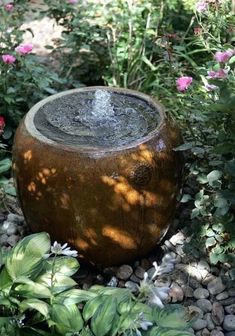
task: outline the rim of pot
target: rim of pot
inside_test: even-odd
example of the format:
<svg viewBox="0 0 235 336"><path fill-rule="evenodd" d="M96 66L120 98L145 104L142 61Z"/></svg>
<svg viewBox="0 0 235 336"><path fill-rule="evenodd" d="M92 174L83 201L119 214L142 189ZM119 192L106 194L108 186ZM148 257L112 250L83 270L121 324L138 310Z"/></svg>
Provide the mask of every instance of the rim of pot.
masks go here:
<svg viewBox="0 0 235 336"><path fill-rule="evenodd" d="M46 144L68 151L73 151L87 153L102 153L119 151L133 148L139 145L147 142L160 132L166 121L166 115L165 111L163 107L159 102L147 95L143 93L133 90L120 88L101 86L91 86L82 88L67 90L50 96L40 101L32 107L26 115L24 121L25 126L30 135L40 141ZM74 146L70 144L63 143L59 143L44 136L35 126L34 122L34 118L39 109L46 104L61 97L75 93L90 91L95 91L99 89L103 89L111 92L120 94L127 95L139 98L145 101L156 109L159 114L160 118L158 126L146 135L136 140L124 145L115 146L107 147L98 147L92 146L90 147Z"/></svg>

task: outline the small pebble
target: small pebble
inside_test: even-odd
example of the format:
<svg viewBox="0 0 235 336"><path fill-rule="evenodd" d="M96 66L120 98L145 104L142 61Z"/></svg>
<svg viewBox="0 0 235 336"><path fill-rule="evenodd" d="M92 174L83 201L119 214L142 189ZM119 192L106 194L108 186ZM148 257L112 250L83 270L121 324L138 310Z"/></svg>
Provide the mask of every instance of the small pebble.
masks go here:
<svg viewBox="0 0 235 336"><path fill-rule="evenodd" d="M210 295L208 290L204 288L199 288L195 289L193 294L196 299L205 299L209 297L209 295Z"/></svg>
<svg viewBox="0 0 235 336"><path fill-rule="evenodd" d="M220 293L223 292L226 287L223 283L221 278L219 277L215 279L208 283L207 288L209 290L210 294L215 295Z"/></svg>
<svg viewBox="0 0 235 336"><path fill-rule="evenodd" d="M173 304L174 303L178 302L182 302L184 297L184 294L182 289L178 284L174 283L173 283L171 287L169 293L169 295L172 299Z"/></svg>
<svg viewBox="0 0 235 336"><path fill-rule="evenodd" d="M215 329L213 331L212 329L210 336L224 336L224 333L222 331Z"/></svg>
<svg viewBox="0 0 235 336"><path fill-rule="evenodd" d="M135 272L134 272L137 277L142 280L144 277L145 270L140 266L138 266L135 270Z"/></svg>
<svg viewBox="0 0 235 336"><path fill-rule="evenodd" d="M223 323L224 317L224 309L222 305L218 302L213 302L212 307L212 319L215 324L219 326L220 325Z"/></svg>
<svg viewBox="0 0 235 336"><path fill-rule="evenodd" d="M226 299L230 296L229 295L227 291L225 291L217 295L216 296L216 300L220 301L221 300Z"/></svg>
<svg viewBox="0 0 235 336"><path fill-rule="evenodd" d="M235 303L230 305L224 307L224 308L226 312L226 313L231 315L235 314Z"/></svg>
<svg viewBox="0 0 235 336"><path fill-rule="evenodd" d="M227 331L235 331L235 315L225 315L223 326L223 328Z"/></svg>
<svg viewBox="0 0 235 336"><path fill-rule="evenodd" d="M210 301L206 299L199 299L198 301L197 299L197 303L196 301L198 307L205 313L211 312L212 308L212 305Z"/></svg>
<svg viewBox="0 0 235 336"><path fill-rule="evenodd" d="M228 294L230 297L234 297L235 295L235 288L231 288L228 290Z"/></svg>
<svg viewBox="0 0 235 336"><path fill-rule="evenodd" d="M128 288L133 292L139 291L138 290L138 285L135 283L131 281L128 281L125 283L125 287Z"/></svg>
<svg viewBox="0 0 235 336"><path fill-rule="evenodd" d="M220 303L225 306L226 306L230 305L235 304L235 297L229 297L229 298L222 300L220 300Z"/></svg>
<svg viewBox="0 0 235 336"><path fill-rule="evenodd" d="M128 265L123 265L119 267L116 274L117 278L121 279L122 280L127 280L132 275L133 271L132 267Z"/></svg>
<svg viewBox="0 0 235 336"><path fill-rule="evenodd" d="M235 315L226 315L224 319L223 326L223 328L227 331L235 331Z"/></svg>
<svg viewBox="0 0 235 336"><path fill-rule="evenodd" d="M206 328L204 328L201 333L202 336L210 336L210 331Z"/></svg>
<svg viewBox="0 0 235 336"><path fill-rule="evenodd" d="M205 319L207 322L207 327L209 330L213 330L215 327L215 325L212 319L212 317L211 313L206 313L205 315Z"/></svg>
<svg viewBox="0 0 235 336"><path fill-rule="evenodd" d="M192 327L195 331L197 331L203 329L207 327L207 321L206 321L203 319L200 318L198 319L197 320L193 322Z"/></svg>
<svg viewBox="0 0 235 336"><path fill-rule="evenodd" d="M114 275L106 285L110 287L117 287L118 284L118 280Z"/></svg>
<svg viewBox="0 0 235 336"><path fill-rule="evenodd" d="M8 237L7 242L11 247L12 245L12 247L16 245L16 243L20 240L20 236L16 235L10 235L12 236Z"/></svg>
<svg viewBox="0 0 235 336"><path fill-rule="evenodd" d="M182 288L184 292L185 297L193 297L194 290L189 286L182 286Z"/></svg>

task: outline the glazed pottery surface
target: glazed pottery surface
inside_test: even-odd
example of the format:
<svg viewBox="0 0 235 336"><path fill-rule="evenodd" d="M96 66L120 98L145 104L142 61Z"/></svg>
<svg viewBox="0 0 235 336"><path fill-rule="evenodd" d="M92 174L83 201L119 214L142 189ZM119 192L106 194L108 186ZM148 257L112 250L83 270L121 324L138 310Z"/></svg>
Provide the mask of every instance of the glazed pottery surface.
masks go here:
<svg viewBox="0 0 235 336"><path fill-rule="evenodd" d="M22 121L15 135L13 154L13 169L17 187L19 200L28 225L33 232L46 231L51 235L51 239L62 243L66 242L75 249L88 261L105 266L128 262L145 255L153 249L166 232L171 222L176 206L176 200L181 184L181 176L183 164L181 155L172 149L182 142L179 130L173 123L168 121L162 107L148 96L134 91L110 88L101 88L113 92L117 92L122 95L135 96L144 100L158 111L160 118L158 127L142 138L128 144L103 148L75 146L66 143L62 144L48 138L39 132L34 123L35 117L38 111L44 104L73 93L96 90L97 86L91 88L77 89L63 92L45 99L34 106Z"/></svg>

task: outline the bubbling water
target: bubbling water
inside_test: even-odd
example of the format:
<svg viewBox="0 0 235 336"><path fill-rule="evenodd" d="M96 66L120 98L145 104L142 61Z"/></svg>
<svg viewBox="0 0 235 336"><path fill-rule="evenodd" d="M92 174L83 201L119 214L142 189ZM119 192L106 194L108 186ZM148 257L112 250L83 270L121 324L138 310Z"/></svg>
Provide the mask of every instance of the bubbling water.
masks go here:
<svg viewBox="0 0 235 336"><path fill-rule="evenodd" d="M111 92L101 89L94 91L87 91L69 94L56 99L43 105L38 111L35 117L35 126L40 132L49 138L58 142L69 144L77 146L89 147L93 146L98 147L109 147L125 145L143 137L156 128L159 122L159 113L154 106L151 105L146 101L136 96L115 92Z"/></svg>

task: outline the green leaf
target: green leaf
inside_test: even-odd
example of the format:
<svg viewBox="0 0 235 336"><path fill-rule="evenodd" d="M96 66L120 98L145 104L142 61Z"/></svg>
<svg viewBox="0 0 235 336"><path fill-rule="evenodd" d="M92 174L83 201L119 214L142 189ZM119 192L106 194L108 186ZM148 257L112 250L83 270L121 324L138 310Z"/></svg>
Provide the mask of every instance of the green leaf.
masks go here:
<svg viewBox="0 0 235 336"><path fill-rule="evenodd" d="M57 295L55 299L57 304L58 303L64 304L67 306L71 304L76 304L87 301L97 296L97 294L93 292L79 289L71 289Z"/></svg>
<svg viewBox="0 0 235 336"><path fill-rule="evenodd" d="M216 243L216 241L214 237L209 237L208 239L207 237L205 244L207 248L211 246L214 246Z"/></svg>
<svg viewBox="0 0 235 336"><path fill-rule="evenodd" d="M182 330L190 328L191 324L191 319L185 308L180 305L176 305L170 304L172 305L167 305L163 308L162 309L158 308L155 308L153 312L153 316L154 320L157 324L159 327L175 329L180 330Z"/></svg>
<svg viewBox="0 0 235 336"><path fill-rule="evenodd" d="M117 314L117 301L115 297L113 297L107 296L105 301L103 303L95 313L91 320L91 329L95 336L103 336L107 334L111 329L112 327L112 323L116 314Z"/></svg>
<svg viewBox="0 0 235 336"><path fill-rule="evenodd" d="M218 181L222 175L222 172L218 170L214 170L210 172L207 176L207 178L209 185L213 186L213 183Z"/></svg>
<svg viewBox="0 0 235 336"><path fill-rule="evenodd" d="M32 309L37 311L41 314L47 318L49 314L49 305L45 302L38 299L29 299L22 301L20 304L20 308L21 312L23 312L28 309Z"/></svg>
<svg viewBox="0 0 235 336"><path fill-rule="evenodd" d="M192 199L191 195L187 194L184 194L181 199L180 202L182 203L186 203L190 200Z"/></svg>
<svg viewBox="0 0 235 336"><path fill-rule="evenodd" d="M0 275L0 291L3 290L1 291L8 289L12 286L13 282L7 271L5 267L1 270Z"/></svg>
<svg viewBox="0 0 235 336"><path fill-rule="evenodd" d="M6 158L0 161L0 174L8 171L11 169L12 162L11 161L9 158Z"/></svg>
<svg viewBox="0 0 235 336"><path fill-rule="evenodd" d="M62 335L66 335L68 333L72 333L79 332L83 327L83 320L79 311L76 305L72 305L66 306L57 304L53 304L51 308L51 318L54 323L55 323L55 327L58 333Z"/></svg>
<svg viewBox="0 0 235 336"><path fill-rule="evenodd" d="M105 299L105 296L98 296L88 301L85 305L83 309L83 317L85 321L87 321L95 314L99 307L100 306L102 305Z"/></svg>
<svg viewBox="0 0 235 336"><path fill-rule="evenodd" d="M183 151L191 149L195 146L195 143L193 142L188 142L183 144L179 146L178 146L172 150L176 151Z"/></svg>
<svg viewBox="0 0 235 336"><path fill-rule="evenodd" d="M34 277L41 271L43 259L44 255L49 252L51 244L50 243L50 239L48 234L44 232L41 233L33 234L26 237L16 244L16 245L12 250L6 261L6 267L8 272L12 279L17 279L17 277L25 276Z"/></svg>
<svg viewBox="0 0 235 336"><path fill-rule="evenodd" d="M35 281L35 282L43 285L49 288L53 294L57 294L62 292L68 289L77 285L77 283L71 278L67 276L65 276L59 273L56 273L53 278L53 286L52 283L51 272L47 272L39 276Z"/></svg>
<svg viewBox="0 0 235 336"><path fill-rule="evenodd" d="M45 286L41 284L34 282L29 279L25 278L27 279L21 280L20 279L16 282L20 282L21 284L16 286L14 290L16 291L18 295L29 298L49 298L51 297L51 293L49 289Z"/></svg>
<svg viewBox="0 0 235 336"><path fill-rule="evenodd" d="M54 258L50 258L46 260L45 267L46 271L52 271L52 267L54 270L54 272L60 273L67 276L70 276L76 273L79 268L79 264L76 258L71 257L67 256L63 256L59 257L56 257L55 261L54 263Z"/></svg>

